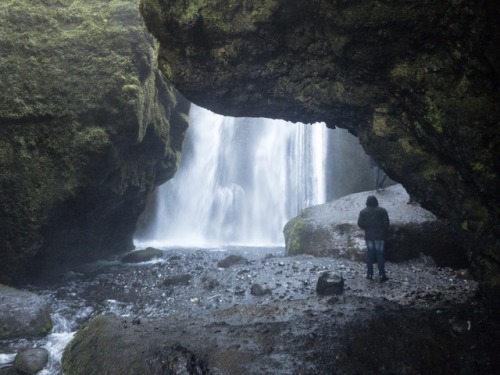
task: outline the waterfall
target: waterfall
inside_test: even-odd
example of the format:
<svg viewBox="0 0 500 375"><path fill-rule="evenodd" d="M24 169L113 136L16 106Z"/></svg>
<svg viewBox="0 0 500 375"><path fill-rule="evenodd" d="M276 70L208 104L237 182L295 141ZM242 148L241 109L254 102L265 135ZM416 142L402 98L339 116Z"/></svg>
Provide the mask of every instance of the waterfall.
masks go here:
<svg viewBox="0 0 500 375"><path fill-rule="evenodd" d="M320 122L312 125L260 118L236 118L220 116L192 104L190 112L190 126L186 135L181 163L174 178L159 187L155 218L146 237L139 242L143 245L161 247L179 246L186 247L202 247L226 245L270 246L282 246L284 242L282 231L287 221L308 206L325 202L325 163L328 128Z"/></svg>

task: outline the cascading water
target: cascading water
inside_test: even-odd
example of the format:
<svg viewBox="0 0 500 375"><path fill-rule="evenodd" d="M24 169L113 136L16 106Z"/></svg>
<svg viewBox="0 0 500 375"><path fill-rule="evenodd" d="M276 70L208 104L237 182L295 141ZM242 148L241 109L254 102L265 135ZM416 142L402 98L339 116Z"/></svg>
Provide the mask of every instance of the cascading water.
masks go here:
<svg viewBox="0 0 500 375"><path fill-rule="evenodd" d="M147 236L137 242L143 245L162 247L178 246L185 247L203 247L225 245L280 246L284 243L282 230L287 221L307 206L325 202L325 163L327 139L327 129L325 124L294 124L281 120L224 117L193 105L190 112L190 127L187 133L180 168L174 178L159 188L155 219Z"/></svg>

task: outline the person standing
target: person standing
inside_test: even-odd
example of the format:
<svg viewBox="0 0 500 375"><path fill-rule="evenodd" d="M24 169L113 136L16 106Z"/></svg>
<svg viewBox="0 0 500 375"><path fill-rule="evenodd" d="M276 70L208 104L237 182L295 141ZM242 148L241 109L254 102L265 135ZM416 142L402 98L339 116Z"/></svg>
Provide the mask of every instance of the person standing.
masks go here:
<svg viewBox="0 0 500 375"><path fill-rule="evenodd" d="M367 279L373 279L373 264L376 259L377 262L380 282L384 282L388 280L385 273L385 262L383 253L390 222L387 210L380 206L376 197L372 195L367 197L366 203L366 207L360 211L357 223L359 227L365 231L365 238L367 249Z"/></svg>

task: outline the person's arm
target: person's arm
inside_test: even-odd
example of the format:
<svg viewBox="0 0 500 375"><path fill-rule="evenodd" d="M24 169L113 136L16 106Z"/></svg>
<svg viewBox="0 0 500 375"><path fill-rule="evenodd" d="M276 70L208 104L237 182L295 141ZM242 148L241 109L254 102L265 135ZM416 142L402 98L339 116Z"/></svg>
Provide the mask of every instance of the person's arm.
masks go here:
<svg viewBox="0 0 500 375"><path fill-rule="evenodd" d="M384 218L384 223L386 235L387 235L388 231L389 231L390 221L388 214L388 213L385 209Z"/></svg>
<svg viewBox="0 0 500 375"><path fill-rule="evenodd" d="M357 223L360 228L364 230L365 228L364 216L361 211L360 214L359 214Z"/></svg>

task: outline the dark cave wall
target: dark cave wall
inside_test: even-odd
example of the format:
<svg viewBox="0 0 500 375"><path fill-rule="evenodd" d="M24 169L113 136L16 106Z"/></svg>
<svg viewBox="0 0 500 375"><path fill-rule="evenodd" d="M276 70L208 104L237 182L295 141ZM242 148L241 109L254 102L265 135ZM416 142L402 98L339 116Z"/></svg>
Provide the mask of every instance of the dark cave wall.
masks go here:
<svg viewBox="0 0 500 375"><path fill-rule="evenodd" d="M492 0L404 1L325 1L248 0L176 1L141 0L141 11L148 27L160 42L159 66L179 91L192 102L222 114L237 116L262 116L304 122L326 121L329 127L345 127L358 136L365 150L379 162L393 180L400 182L423 206L447 221L468 247L470 259L486 293L491 295L500 290L499 160L500 150L499 66L500 60L499 4Z"/></svg>
<svg viewBox="0 0 500 375"><path fill-rule="evenodd" d="M78 264L129 250L137 219L154 187L169 179L177 168L184 133L187 127L189 103L174 90L157 68L156 41L148 34L138 10L138 1L115 0L111 2L68 0L54 2L6 0L0 11L0 39L2 43L0 59L0 75L2 82L0 94L0 253L0 282L15 283L28 271L39 271L44 264L59 265Z"/></svg>

